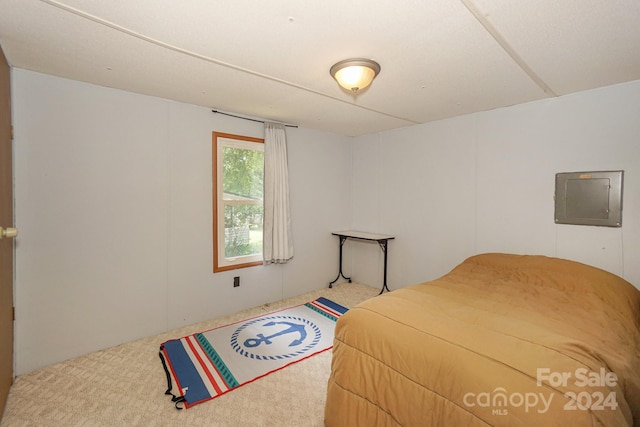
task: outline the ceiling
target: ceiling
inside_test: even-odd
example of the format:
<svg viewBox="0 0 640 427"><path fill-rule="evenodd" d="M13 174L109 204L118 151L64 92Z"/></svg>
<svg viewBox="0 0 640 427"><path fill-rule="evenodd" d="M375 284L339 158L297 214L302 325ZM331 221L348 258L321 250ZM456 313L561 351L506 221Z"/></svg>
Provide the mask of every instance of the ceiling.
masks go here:
<svg viewBox="0 0 640 427"><path fill-rule="evenodd" d="M228 113L298 125L349 136L363 135L465 114L569 94L575 92L640 79L640 0L293 0L0 0L0 44L11 66L62 77L203 106ZM355 96L341 89L329 74L329 68L338 61L353 57L373 58L383 69L372 85Z"/></svg>

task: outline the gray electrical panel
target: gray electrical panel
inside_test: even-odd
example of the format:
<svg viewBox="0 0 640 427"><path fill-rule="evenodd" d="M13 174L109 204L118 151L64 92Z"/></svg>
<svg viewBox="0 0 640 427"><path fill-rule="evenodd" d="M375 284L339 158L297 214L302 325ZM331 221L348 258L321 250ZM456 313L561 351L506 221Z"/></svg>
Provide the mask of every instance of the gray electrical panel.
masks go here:
<svg viewBox="0 0 640 427"><path fill-rule="evenodd" d="M591 225L598 226L621 227L622 219L623 171L594 171L590 172L580 172L560 173L556 174L555 193L555 222L561 224Z"/></svg>

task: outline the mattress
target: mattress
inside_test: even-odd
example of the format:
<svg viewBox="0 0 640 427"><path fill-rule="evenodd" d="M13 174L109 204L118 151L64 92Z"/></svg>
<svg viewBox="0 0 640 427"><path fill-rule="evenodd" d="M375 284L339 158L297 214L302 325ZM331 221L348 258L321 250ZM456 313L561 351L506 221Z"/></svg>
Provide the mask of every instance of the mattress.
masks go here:
<svg viewBox="0 0 640 427"><path fill-rule="evenodd" d="M541 256L502 254L482 254L467 259L448 274L436 280L400 289L368 300L351 309L337 321L324 421L328 427L350 426L640 426L640 291L618 276L577 262Z"/></svg>

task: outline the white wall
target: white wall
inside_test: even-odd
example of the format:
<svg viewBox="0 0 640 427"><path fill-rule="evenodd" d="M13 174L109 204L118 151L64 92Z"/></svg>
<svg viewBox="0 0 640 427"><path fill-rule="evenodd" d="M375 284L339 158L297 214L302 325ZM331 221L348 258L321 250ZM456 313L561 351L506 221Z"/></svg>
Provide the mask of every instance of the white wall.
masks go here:
<svg viewBox="0 0 640 427"><path fill-rule="evenodd" d="M439 277L470 255L483 252L508 252L562 257L590 264L618 274L640 288L640 265L637 261L640 248L640 81L563 97L470 115L357 138L354 140L352 206L352 228L397 235L389 244L389 285L392 289ZM556 173L588 170L624 170L623 226L618 228L560 225L554 223L554 185ZM375 285L382 284L382 252L375 246L360 245L352 259L350 272L355 280Z"/></svg>
<svg viewBox="0 0 640 427"><path fill-rule="evenodd" d="M329 232L349 228L394 234L397 238L389 243L389 285L392 289L436 278L473 253L492 251L541 254L574 259L607 269L640 286L640 168L640 82L633 83L351 139L314 130L287 128L295 257L290 264L212 274L211 131L263 137L262 125L211 113L208 109L76 82L22 70L12 70L16 217L20 235L16 242L16 374L20 374L68 358L326 286L337 271L337 239ZM623 228L554 225L553 219L554 176L558 171L625 170ZM359 282L380 286L382 282L382 253L376 244L348 241L345 245L345 272ZM241 275L241 287L233 289L232 276Z"/></svg>
<svg viewBox="0 0 640 427"><path fill-rule="evenodd" d="M295 257L289 264L212 274L211 131L219 131L263 138L263 125L212 113L209 109L81 83L13 68L12 85L14 131L15 215L20 234L16 242L16 371L18 375L52 363L100 349L326 286L337 270L337 243L330 231L348 227L350 194L351 149L348 138L307 129L287 128ZM233 289L232 276L241 276L241 286Z"/></svg>

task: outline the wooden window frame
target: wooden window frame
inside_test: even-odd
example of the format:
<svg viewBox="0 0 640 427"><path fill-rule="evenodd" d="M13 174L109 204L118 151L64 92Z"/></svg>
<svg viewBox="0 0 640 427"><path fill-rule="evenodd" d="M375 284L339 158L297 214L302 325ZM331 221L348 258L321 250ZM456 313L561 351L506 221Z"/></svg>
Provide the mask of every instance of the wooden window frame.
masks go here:
<svg viewBox="0 0 640 427"><path fill-rule="evenodd" d="M222 182L219 178L220 171L218 167L219 149L218 138L236 140L264 144L264 139L232 134L217 132L212 132L212 172L213 194L213 269L214 273L244 268L263 264L263 260L256 261L254 260L247 262L238 261L230 264L228 263L221 264L219 255L224 253L224 241L220 249L219 244L220 233L224 234L224 224L223 230L219 230L219 226L220 214L224 217L224 213L220 213L219 209L224 209L219 206L222 189ZM262 258L262 251L259 256Z"/></svg>

